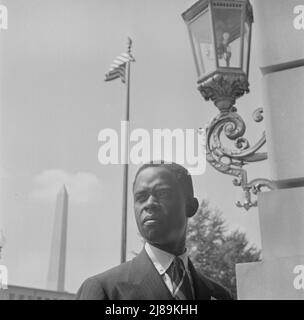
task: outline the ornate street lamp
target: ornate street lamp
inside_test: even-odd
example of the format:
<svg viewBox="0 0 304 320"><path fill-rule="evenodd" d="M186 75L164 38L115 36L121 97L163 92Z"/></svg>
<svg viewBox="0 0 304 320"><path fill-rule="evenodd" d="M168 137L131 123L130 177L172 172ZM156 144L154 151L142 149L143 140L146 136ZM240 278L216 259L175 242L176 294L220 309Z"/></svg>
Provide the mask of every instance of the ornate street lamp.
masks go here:
<svg viewBox="0 0 304 320"><path fill-rule="evenodd" d="M243 187L244 193L244 203L237 202L237 207L243 207L247 210L257 205L256 201L251 202L251 193L256 194L264 187L275 189L274 183L266 179L254 179L248 183L247 172L242 167L251 162L261 161L267 159L267 153L257 152L266 142L265 131L257 143L251 147L248 141L244 136L246 129L246 125L234 106L236 99L249 92L249 85L248 80L250 56L251 30L253 19L252 7L248 0L200 0L181 15L188 27L198 78L198 88L205 100L212 100L220 112L206 128L206 147L207 161L218 171L236 177L233 181L234 185ZM255 111L253 116L255 121L259 122L263 120L262 112L264 111L260 108ZM231 148L224 145L222 140L223 132L226 137L234 142L235 146Z"/></svg>

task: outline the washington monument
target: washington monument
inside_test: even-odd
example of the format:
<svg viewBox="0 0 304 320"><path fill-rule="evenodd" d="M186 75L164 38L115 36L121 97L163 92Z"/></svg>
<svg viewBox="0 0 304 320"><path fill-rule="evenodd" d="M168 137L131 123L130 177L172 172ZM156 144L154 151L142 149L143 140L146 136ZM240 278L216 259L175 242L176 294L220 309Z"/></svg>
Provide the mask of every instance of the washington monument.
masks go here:
<svg viewBox="0 0 304 320"><path fill-rule="evenodd" d="M64 292L65 272L66 256L67 234L68 205L68 193L64 184L58 193L57 197L55 213L53 231L51 249L51 253L48 274L47 285L47 289L55 291Z"/></svg>

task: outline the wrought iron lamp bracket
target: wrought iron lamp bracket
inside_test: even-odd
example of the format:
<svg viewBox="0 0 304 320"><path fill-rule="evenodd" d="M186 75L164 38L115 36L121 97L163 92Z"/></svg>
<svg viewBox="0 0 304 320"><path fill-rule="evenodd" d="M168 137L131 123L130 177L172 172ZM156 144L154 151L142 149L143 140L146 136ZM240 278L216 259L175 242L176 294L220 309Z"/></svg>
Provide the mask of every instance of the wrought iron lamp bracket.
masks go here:
<svg viewBox="0 0 304 320"><path fill-rule="evenodd" d="M236 98L242 96L244 93L249 91L249 86L245 77L237 76L233 77L227 75L214 78L200 85L199 89L206 100L211 99L221 112L212 119L206 130L206 153L207 161L217 170L222 173L234 176L233 183L236 186L241 186L244 192L243 204L239 200L236 204L237 207L242 207L248 210L252 207L257 206L257 201L252 199L252 195L256 195L263 187L271 190L275 189L275 182L266 179L260 178L248 182L247 172L243 167L252 162L262 161L267 159L267 152L258 152L266 142L266 136L264 131L259 140L252 146L244 136L246 129L245 123L241 116L237 113L237 109L234 106ZM259 108L253 112L253 120L260 123L263 119L263 112L262 108ZM222 140L223 136L234 142L234 148L225 146Z"/></svg>

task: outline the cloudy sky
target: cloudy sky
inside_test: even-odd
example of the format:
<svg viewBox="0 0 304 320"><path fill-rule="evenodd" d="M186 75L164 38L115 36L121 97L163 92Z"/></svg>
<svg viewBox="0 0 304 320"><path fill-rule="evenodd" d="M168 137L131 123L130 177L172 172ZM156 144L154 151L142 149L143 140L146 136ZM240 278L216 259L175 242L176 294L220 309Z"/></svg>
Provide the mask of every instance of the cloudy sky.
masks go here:
<svg viewBox="0 0 304 320"><path fill-rule="evenodd" d="M70 197L69 212L66 281L66 289L74 293L85 278L119 263L122 184L122 165L101 165L98 161L98 151L101 145L97 138L101 129L110 128L119 131L125 108L125 87L119 80L104 82L104 75L115 57L126 49L128 35L133 38L133 53L137 61L132 64L131 87L131 129L144 128L151 132L153 128L202 128L218 112L213 104L203 100L196 88L196 73L187 31L181 15L194 1L186 0L30 0L24 1L2 0L9 10L9 23L8 30L0 32L0 108L1 123L0 186L1 205L0 229L4 230L7 239L2 262L9 268L9 283L16 285L45 288L50 251L56 194L62 185L66 185ZM207 165L206 173L193 177L196 195L200 200L209 198L211 205L222 210L228 226L232 229L238 228L246 232L251 242L260 247L260 235L257 209L252 209L247 213L233 204L240 198L240 191L232 185L232 177L222 175ZM247 137L254 144L264 129L264 124L255 124L250 116L256 108L262 106L260 83L261 76L256 59L256 39L253 27L253 37L250 76L251 93L238 100L237 107L247 124ZM128 258L132 258L132 251L140 251L141 244L133 217L132 193L129 193L129 211L127 252ZM262 164L253 164L249 170L249 178L268 177L267 161ZM130 165L130 186L138 166Z"/></svg>

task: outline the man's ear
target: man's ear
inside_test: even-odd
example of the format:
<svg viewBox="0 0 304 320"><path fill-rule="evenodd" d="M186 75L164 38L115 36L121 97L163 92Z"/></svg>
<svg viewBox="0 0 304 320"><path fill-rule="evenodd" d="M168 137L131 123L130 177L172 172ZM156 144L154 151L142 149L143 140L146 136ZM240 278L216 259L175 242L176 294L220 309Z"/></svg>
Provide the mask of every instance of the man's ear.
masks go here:
<svg viewBox="0 0 304 320"><path fill-rule="evenodd" d="M199 204L197 198L194 198L194 197L190 200L188 200L186 207L186 214L188 218L192 217L197 211Z"/></svg>

